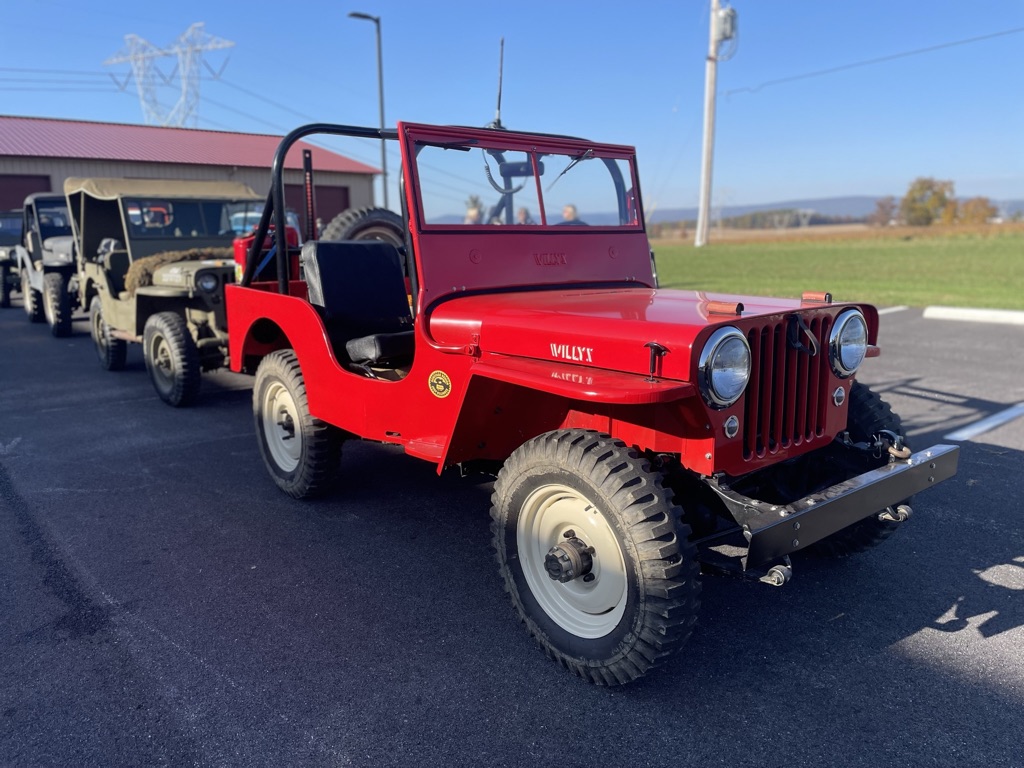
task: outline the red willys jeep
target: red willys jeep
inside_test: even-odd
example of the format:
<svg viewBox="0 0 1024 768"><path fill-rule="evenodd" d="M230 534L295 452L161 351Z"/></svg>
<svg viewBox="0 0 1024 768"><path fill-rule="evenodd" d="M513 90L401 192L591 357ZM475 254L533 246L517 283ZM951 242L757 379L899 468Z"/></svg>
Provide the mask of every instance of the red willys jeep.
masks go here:
<svg viewBox="0 0 1024 768"><path fill-rule="evenodd" d="M347 438L391 443L435 465L495 472L491 527L499 571L517 614L548 655L588 681L615 686L638 679L684 644L698 617L701 572L731 572L780 586L791 578L791 553L807 549L838 557L882 542L910 513L908 497L954 475L959 449L941 444L914 454L904 444L898 416L854 376L864 359L877 354L878 313L872 306L834 302L826 292L785 300L659 289L645 229L634 149L564 137L499 130L400 123L395 131L321 124L298 128L282 141L272 168L272 187L254 243L262 243L283 203L282 160L295 140L314 133L396 140L401 145L406 247L383 242L307 242L296 260L276 227L275 280L260 280L258 263L268 258L253 246L240 284L226 288L232 370L255 372L254 417L259 449L273 480L297 499L328 491ZM460 210L493 199L480 224Z"/></svg>

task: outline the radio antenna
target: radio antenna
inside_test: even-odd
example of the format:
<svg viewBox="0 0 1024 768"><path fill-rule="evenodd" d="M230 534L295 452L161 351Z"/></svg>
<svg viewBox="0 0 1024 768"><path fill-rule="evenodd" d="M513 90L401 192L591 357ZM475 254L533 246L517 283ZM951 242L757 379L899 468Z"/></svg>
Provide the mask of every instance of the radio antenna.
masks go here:
<svg viewBox="0 0 1024 768"><path fill-rule="evenodd" d="M500 130L505 128L501 123L501 107L502 87L503 63L504 37L500 37L499 68L498 88L497 97L497 105L495 117L491 124L486 127Z"/></svg>

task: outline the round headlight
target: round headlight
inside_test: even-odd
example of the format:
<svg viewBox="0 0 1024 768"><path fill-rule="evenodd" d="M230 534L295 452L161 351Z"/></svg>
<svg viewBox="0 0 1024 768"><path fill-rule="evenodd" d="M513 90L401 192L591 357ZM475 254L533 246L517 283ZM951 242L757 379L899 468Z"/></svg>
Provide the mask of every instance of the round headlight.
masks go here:
<svg viewBox="0 0 1024 768"><path fill-rule="evenodd" d="M831 365L835 373L842 378L846 378L854 374L865 358L868 340L867 326L863 315L857 310L847 310L839 315L829 337L829 352Z"/></svg>
<svg viewBox="0 0 1024 768"><path fill-rule="evenodd" d="M199 275L197 279L197 284L200 289L206 292L211 292L215 291L218 285L218 279L215 274L207 272Z"/></svg>
<svg viewBox="0 0 1024 768"><path fill-rule="evenodd" d="M736 328L724 327L715 331L705 345L699 359L698 376L700 390L706 402L714 408L725 408L736 402L745 390L750 374L750 351L745 336Z"/></svg>

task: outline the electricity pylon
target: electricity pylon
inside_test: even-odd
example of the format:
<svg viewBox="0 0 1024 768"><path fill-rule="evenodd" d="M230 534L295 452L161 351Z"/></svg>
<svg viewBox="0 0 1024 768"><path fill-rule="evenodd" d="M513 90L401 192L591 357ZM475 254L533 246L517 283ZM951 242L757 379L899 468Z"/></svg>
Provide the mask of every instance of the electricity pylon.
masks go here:
<svg viewBox="0 0 1024 768"><path fill-rule="evenodd" d="M233 42L207 34L203 22L193 23L170 47L160 49L138 36L131 33L125 37L126 48L103 63L109 65L126 62L130 62L139 95L145 122L151 125L175 126L179 127L197 123L200 94L201 65L205 65L215 78L221 74L226 61L219 71L214 71L203 59L203 52L233 47ZM177 74L180 85L180 95L174 106L167 111L157 102L154 74L158 75L169 86ZM175 56L178 64L170 77L166 77L155 67L154 60L167 56ZM126 84L117 83L123 89Z"/></svg>

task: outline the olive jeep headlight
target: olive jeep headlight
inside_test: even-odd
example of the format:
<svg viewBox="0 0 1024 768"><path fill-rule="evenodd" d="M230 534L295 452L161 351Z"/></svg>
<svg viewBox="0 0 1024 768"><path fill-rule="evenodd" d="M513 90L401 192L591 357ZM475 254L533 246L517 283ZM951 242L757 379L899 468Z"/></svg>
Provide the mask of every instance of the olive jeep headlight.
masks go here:
<svg viewBox="0 0 1024 768"><path fill-rule="evenodd" d="M860 366L866 356L868 337L866 321L860 310L847 310L839 315L830 333L829 340L829 352L830 362L834 372L841 378L846 378L854 374Z"/></svg>
<svg viewBox="0 0 1024 768"><path fill-rule="evenodd" d="M749 347L745 337L740 331L732 327L724 327L715 331L705 345L700 355L698 366L698 384L705 401L714 408L725 408L736 402L745 390L750 377L751 357Z"/></svg>
<svg viewBox="0 0 1024 768"><path fill-rule="evenodd" d="M197 278L197 284L200 289L205 292L211 293L217 289L219 280L216 275L209 272L200 274Z"/></svg>

